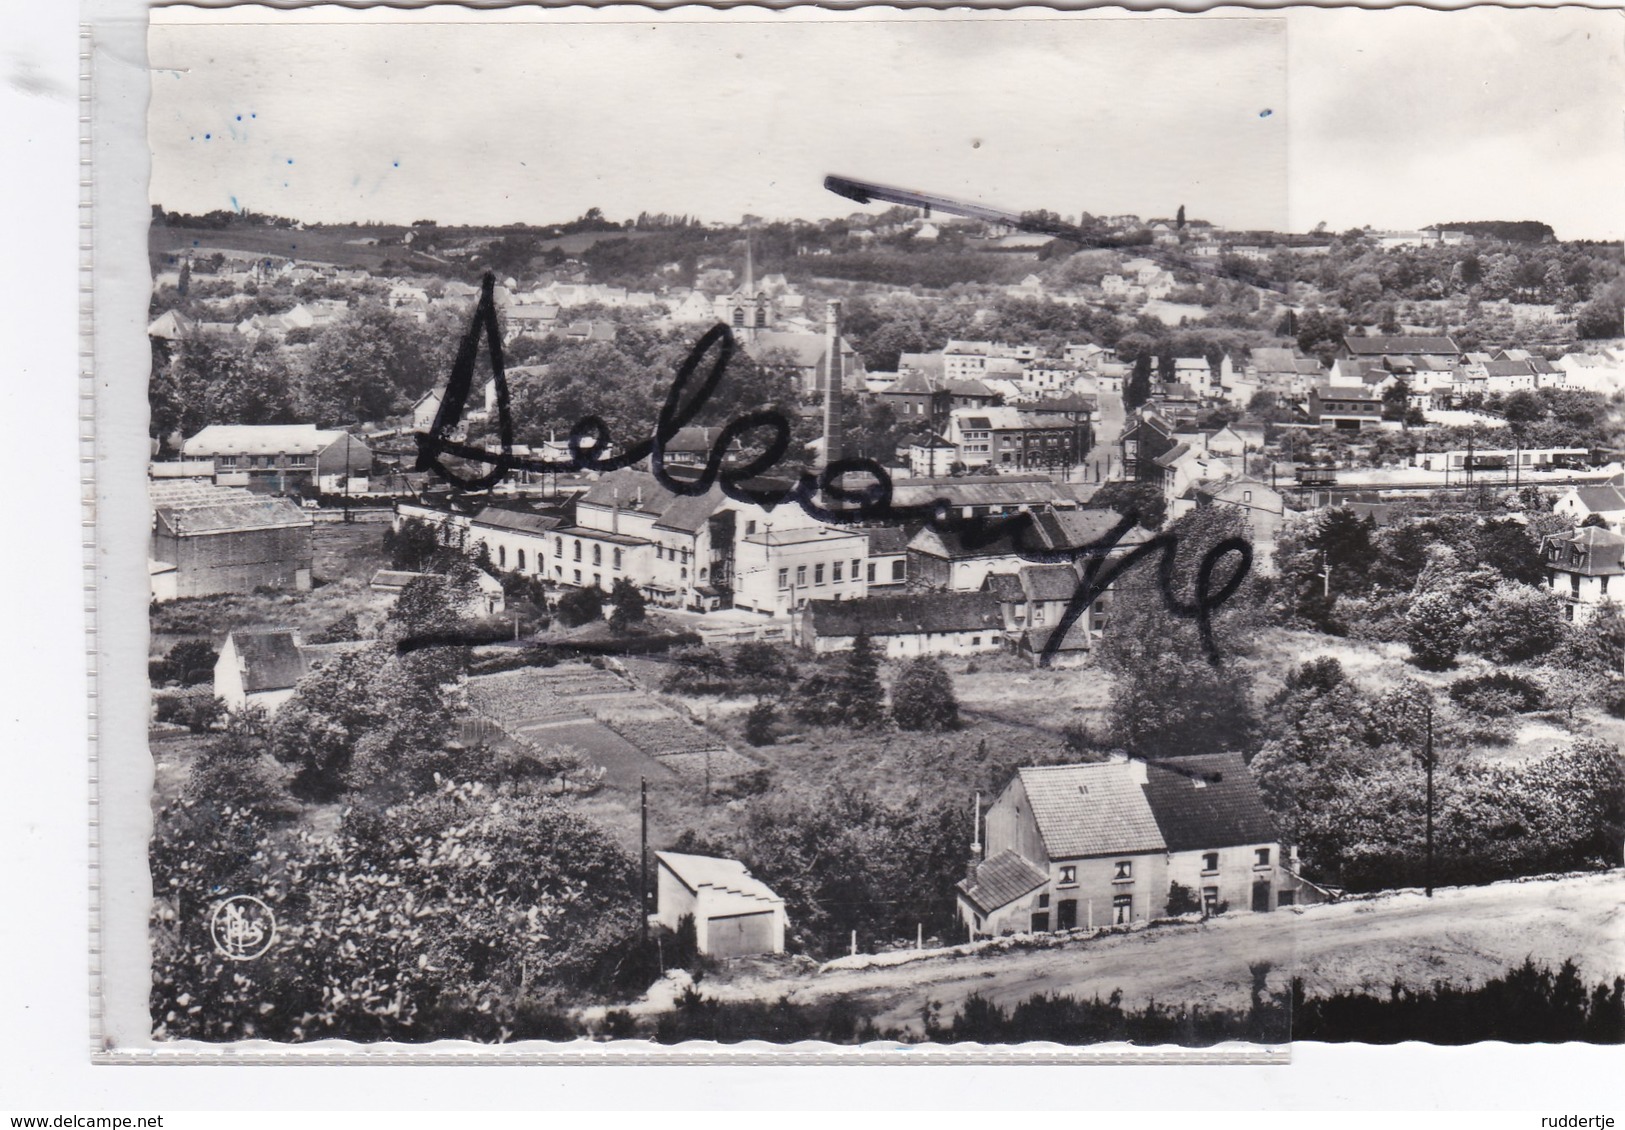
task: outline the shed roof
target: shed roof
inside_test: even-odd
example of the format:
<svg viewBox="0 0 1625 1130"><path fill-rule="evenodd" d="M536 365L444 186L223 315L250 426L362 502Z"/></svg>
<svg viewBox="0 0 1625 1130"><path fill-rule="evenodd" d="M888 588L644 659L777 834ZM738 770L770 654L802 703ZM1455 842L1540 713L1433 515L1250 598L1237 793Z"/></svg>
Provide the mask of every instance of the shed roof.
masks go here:
<svg viewBox="0 0 1625 1130"><path fill-rule="evenodd" d="M312 424L286 425L209 425L183 442L183 456L294 454L318 454L345 437L346 432L336 429L321 429ZM353 439L353 443L362 444L361 439Z"/></svg>
<svg viewBox="0 0 1625 1130"><path fill-rule="evenodd" d="M971 902L985 914L990 914L1047 883L1047 876L1014 851L1006 850L978 863L973 878L960 881L958 887Z"/></svg>
<svg viewBox="0 0 1625 1130"><path fill-rule="evenodd" d="M987 591L903 594L847 601L817 600L808 602L807 610L814 633L821 637L889 636L985 630L1002 631L1003 622L997 600Z"/></svg>
<svg viewBox="0 0 1625 1130"><path fill-rule="evenodd" d="M224 500L176 505L162 504L155 507L155 519L175 536L180 537L283 528L313 527L314 519L287 499L266 497L260 498L250 497L242 500Z"/></svg>
<svg viewBox="0 0 1625 1130"><path fill-rule="evenodd" d="M725 904L736 903L742 910L762 910L772 906L782 906L783 899L764 883L752 876L743 863L738 860L656 850L655 856L660 865L665 867L690 891L697 894L704 888L723 897L724 905L713 910L735 909Z"/></svg>
<svg viewBox="0 0 1625 1130"><path fill-rule="evenodd" d="M292 688L306 672L306 662L299 645L298 633L293 629L262 629L231 632L227 641L235 651L241 668L244 691L250 693Z"/></svg>

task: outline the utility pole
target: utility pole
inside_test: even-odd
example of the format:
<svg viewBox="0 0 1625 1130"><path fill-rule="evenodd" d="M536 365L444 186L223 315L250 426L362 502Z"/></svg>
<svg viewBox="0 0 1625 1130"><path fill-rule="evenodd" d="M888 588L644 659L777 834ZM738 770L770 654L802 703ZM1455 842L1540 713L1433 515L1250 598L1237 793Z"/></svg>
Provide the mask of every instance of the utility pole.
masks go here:
<svg viewBox="0 0 1625 1130"><path fill-rule="evenodd" d="M1433 898L1434 858L1434 775L1435 761L1433 743L1433 709L1430 695L1426 710L1426 733L1423 760L1426 777L1425 875L1425 890L1427 899Z"/></svg>
<svg viewBox="0 0 1625 1130"><path fill-rule="evenodd" d="M1326 551L1322 550L1322 564L1321 568L1317 574L1323 581L1323 599L1329 599L1329 586L1330 572L1329 563Z"/></svg>
<svg viewBox="0 0 1625 1130"><path fill-rule="evenodd" d="M646 777L640 777L640 928L642 941L645 947L648 940L648 814Z"/></svg>

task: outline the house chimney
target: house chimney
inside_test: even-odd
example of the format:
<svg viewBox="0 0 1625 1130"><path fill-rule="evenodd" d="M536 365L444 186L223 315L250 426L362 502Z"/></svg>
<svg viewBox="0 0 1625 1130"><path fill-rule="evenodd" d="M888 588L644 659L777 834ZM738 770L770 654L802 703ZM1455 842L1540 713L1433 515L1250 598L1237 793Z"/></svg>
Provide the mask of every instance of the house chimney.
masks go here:
<svg viewBox="0 0 1625 1130"><path fill-rule="evenodd" d="M612 499L612 519L611 532L615 534L619 534L619 493L618 486L613 488Z"/></svg>
<svg viewBox="0 0 1625 1130"><path fill-rule="evenodd" d="M843 457L844 449L844 435L841 400L843 389L841 346L841 303L839 299L830 299L826 314L826 339L824 416L822 461L825 467Z"/></svg>

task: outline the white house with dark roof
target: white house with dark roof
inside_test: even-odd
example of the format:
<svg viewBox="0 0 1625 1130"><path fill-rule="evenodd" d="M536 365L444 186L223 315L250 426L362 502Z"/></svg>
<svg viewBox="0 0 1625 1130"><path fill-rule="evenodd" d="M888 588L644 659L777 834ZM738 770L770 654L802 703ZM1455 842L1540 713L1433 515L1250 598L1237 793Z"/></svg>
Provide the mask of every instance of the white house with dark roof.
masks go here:
<svg viewBox="0 0 1625 1130"><path fill-rule="evenodd" d="M685 917L693 918L698 951L716 959L783 952L787 922L784 900L737 860L656 850L656 921L675 933Z"/></svg>
<svg viewBox="0 0 1625 1130"><path fill-rule="evenodd" d="M1548 590L1565 600L1565 620L1577 624L1587 623L1606 605L1625 604L1625 536L1600 526L1583 527L1548 536L1543 544Z"/></svg>
<svg viewBox="0 0 1625 1130"><path fill-rule="evenodd" d="M239 629L228 634L219 651L213 674L213 694L224 701L229 711L236 712L252 706L272 714L293 695L299 681L318 666L368 645L368 641L351 641L314 645L303 643L297 630L289 628L265 628L261 629Z"/></svg>
<svg viewBox="0 0 1625 1130"><path fill-rule="evenodd" d="M1104 763L1022 768L985 813L985 845L957 889L959 913L971 937L1129 924L1167 915L1174 882L1210 913L1232 910L1268 911L1297 903L1304 890L1240 753L1224 753L1151 762L1118 758Z"/></svg>
<svg viewBox="0 0 1625 1130"><path fill-rule="evenodd" d="M1577 526L1591 519L1597 519L1613 530L1619 531L1625 519L1625 489L1612 482L1571 488L1554 503L1554 513L1569 519ZM1458 461L1454 466L1461 467ZM1514 455L1509 452L1501 454Z"/></svg>
<svg viewBox="0 0 1625 1130"><path fill-rule="evenodd" d="M373 455L365 441L342 430L324 429L308 424L285 425L209 425L182 443L183 460L211 464L217 486L240 486L259 493L290 493L312 483L327 493L365 492Z"/></svg>
<svg viewBox="0 0 1625 1130"><path fill-rule="evenodd" d="M851 649L859 635L867 635L879 653L889 658L909 658L925 655L973 655L998 651L1005 647L1002 618L998 602L990 593L978 592L954 593L911 593L872 597L859 601L812 600L796 613L793 631L796 644L818 656Z"/></svg>

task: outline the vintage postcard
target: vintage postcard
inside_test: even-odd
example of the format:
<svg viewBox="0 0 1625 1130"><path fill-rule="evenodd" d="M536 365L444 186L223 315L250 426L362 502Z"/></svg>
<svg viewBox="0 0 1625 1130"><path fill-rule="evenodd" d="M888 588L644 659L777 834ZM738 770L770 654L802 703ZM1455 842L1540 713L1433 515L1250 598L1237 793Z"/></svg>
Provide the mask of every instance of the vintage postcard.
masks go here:
<svg viewBox="0 0 1625 1130"><path fill-rule="evenodd" d="M97 386L99 429L137 428L137 456L97 468L102 522L135 538L98 622L146 642L100 670L101 998L108 1056L375 1052L656 1057L680 1049L760 1056L1287 1059L1292 1042L1624 1041L1625 342L1618 106L1625 72L1616 13L1566 10L1206 12L416 9L159 7L149 14L145 357Z"/></svg>

